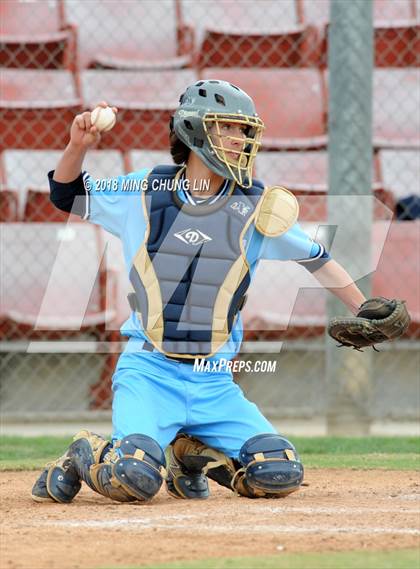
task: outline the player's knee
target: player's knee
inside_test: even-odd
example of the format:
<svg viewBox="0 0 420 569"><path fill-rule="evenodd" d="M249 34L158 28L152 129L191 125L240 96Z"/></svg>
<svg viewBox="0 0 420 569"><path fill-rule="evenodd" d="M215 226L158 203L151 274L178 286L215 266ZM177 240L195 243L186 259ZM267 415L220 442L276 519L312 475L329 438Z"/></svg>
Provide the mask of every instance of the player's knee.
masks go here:
<svg viewBox="0 0 420 569"><path fill-rule="evenodd" d="M294 446L285 438L276 434L263 434L253 437L245 442L240 451L239 458L242 468L238 470L231 485L242 495L250 497L283 497L294 491L298 490L303 480L304 469Z"/></svg>
<svg viewBox="0 0 420 569"><path fill-rule="evenodd" d="M112 466L112 474L119 483L121 488L136 499L143 501L149 500L158 493L166 474L165 466L166 462L164 453L161 447L155 440L148 436L140 434L134 434L126 437L117 443L116 448L118 448L121 455Z"/></svg>
<svg viewBox="0 0 420 569"><path fill-rule="evenodd" d="M144 501L151 499L159 490L166 475L164 453L158 443L150 437L142 434L133 434L123 438L113 446L102 438L87 431L82 431L70 447L69 452L81 478L83 478L92 489L114 500L123 502L139 500Z"/></svg>

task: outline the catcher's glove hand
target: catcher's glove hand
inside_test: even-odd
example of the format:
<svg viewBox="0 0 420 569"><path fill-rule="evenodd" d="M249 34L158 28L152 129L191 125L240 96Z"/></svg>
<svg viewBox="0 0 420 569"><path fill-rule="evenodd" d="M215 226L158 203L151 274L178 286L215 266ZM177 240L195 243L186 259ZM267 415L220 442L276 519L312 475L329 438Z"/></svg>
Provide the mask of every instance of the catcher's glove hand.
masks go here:
<svg viewBox="0 0 420 569"><path fill-rule="evenodd" d="M395 299L391 300L381 297L377 297L365 301L361 306L356 316L351 318L333 318L330 322L328 328L328 332L331 337L340 342L340 346L347 346L362 351L360 348L372 346L376 350L373 344L397 338L403 335L407 329L410 323L410 317L405 305L405 301Z"/></svg>

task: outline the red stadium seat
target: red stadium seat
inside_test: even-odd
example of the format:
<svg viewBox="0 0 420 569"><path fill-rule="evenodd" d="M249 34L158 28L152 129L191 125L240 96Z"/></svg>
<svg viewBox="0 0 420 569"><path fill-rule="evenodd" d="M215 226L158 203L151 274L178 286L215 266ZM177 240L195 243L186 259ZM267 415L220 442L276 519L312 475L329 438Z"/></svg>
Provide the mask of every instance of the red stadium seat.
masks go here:
<svg viewBox="0 0 420 569"><path fill-rule="evenodd" d="M255 166L255 176L268 185L281 185L287 187L292 186L296 188L301 184L306 188L313 188L315 191L318 187L325 188L327 184L328 176L328 155L326 151L300 151L278 152L270 152L260 151L257 155Z"/></svg>
<svg viewBox="0 0 420 569"><path fill-rule="evenodd" d="M420 114L418 110L420 106L420 75L418 70L414 69L392 68L388 69L375 69L373 73L373 141L375 149L386 148L420 148ZM324 71L325 83L328 84L328 71Z"/></svg>
<svg viewBox="0 0 420 569"><path fill-rule="evenodd" d="M108 69L133 70L159 70L178 69L188 66L191 61L191 40L188 40L188 30L182 21L181 14L174 0L161 0L157 2L122 2L115 0L108 0L104 2L100 0L64 0L66 20L78 28L79 53L79 63L82 69L86 67Z"/></svg>
<svg viewBox="0 0 420 569"><path fill-rule="evenodd" d="M2 160L4 165L5 179L5 183L10 187L17 188L26 187L39 188L47 190L49 189L48 179L47 175L50 170L54 170L62 154L62 151L26 150L7 150L2 153ZM83 164L83 169L87 171L95 178L106 178L123 174L125 169L123 157L120 152L111 150L96 150L90 149L85 158Z"/></svg>
<svg viewBox="0 0 420 569"><path fill-rule="evenodd" d="M415 69L375 69L373 79L373 129L374 143L376 147L399 148L420 148L420 72Z"/></svg>
<svg viewBox="0 0 420 569"><path fill-rule="evenodd" d="M76 33L74 27L66 24L63 17L61 0L33 0L29 2L20 2L9 0L3 0L0 4L0 66L8 68L57 69L75 69Z"/></svg>
<svg viewBox="0 0 420 569"><path fill-rule="evenodd" d="M267 0L263 4L226 1L217 3L207 0L197 2L182 2L184 19L195 31L197 38L197 64L199 68L212 67L300 67L316 63L319 55L317 32L315 28L303 25L298 21L297 6L295 0L283 0L282 2Z"/></svg>
<svg viewBox="0 0 420 569"><path fill-rule="evenodd" d="M64 221L69 217L62 215L57 217L58 210L54 211L54 207L49 200L49 186L47 176L48 171L54 168L58 161L61 155L61 151L20 150L7 150L1 153L5 182L8 188L13 188L18 196L19 204L18 208L20 219L31 219L34 221ZM40 208L44 208L44 203L46 208L43 214ZM29 192L28 193L28 188L32 188ZM28 210L28 203L31 204Z"/></svg>
<svg viewBox="0 0 420 569"><path fill-rule="evenodd" d="M267 185L280 185L286 187L296 195L300 204L300 219L307 220L327 220L328 165L328 153L323 151L295 152L263 152L258 153L256 160L255 176ZM375 210L375 218L389 218L390 212L394 211L395 201L391 193L383 188L379 180L379 169L377 156L373 164L373 191L376 198L386 205L388 211L378 204Z"/></svg>
<svg viewBox="0 0 420 569"><path fill-rule="evenodd" d="M232 23L230 28L224 24L222 28L207 29L203 42L199 49L198 62L198 68L211 67L242 67L246 68L303 67L316 64L319 57L318 36L316 29L312 27L307 27L297 24L287 29L269 33L259 33L255 30L241 31Z"/></svg>
<svg viewBox="0 0 420 569"><path fill-rule="evenodd" d="M63 212L59 211L49 200L49 185L47 175L49 171L55 168L63 152L61 151L25 150L7 150L2 153L1 157L3 165L4 182L8 188L13 188L18 192L20 199L20 209L23 213L23 219L27 221L49 221L58 222L67 220L69 216ZM90 150L84 161L83 168L91 174L93 178L105 178L117 176L123 174L125 170L123 157L120 152L109 150ZM72 220L81 220L76 215Z"/></svg>
<svg viewBox="0 0 420 569"><path fill-rule="evenodd" d="M321 188L314 190L309 187L305 188L303 184L296 187L288 185L288 189L297 197L300 209L299 216L301 220L312 221L321 221L326 222L327 218L327 187ZM380 184L375 184L372 189L372 192L377 201L374 202L374 219L391 219L395 208L395 201L391 193L383 188Z"/></svg>
<svg viewBox="0 0 420 569"><path fill-rule="evenodd" d="M420 155L418 150L380 150L379 157L381 181L385 187L391 191L396 200L411 195L420 193L419 183L420 163Z"/></svg>
<svg viewBox="0 0 420 569"><path fill-rule="evenodd" d="M102 254L100 232L98 228L90 224L22 223L3 224L2 231L3 256L2 261L4 272L2 287L0 314L3 319L1 330L2 336L14 337L31 336L35 337L47 335L54 337L59 334L75 333L92 328L104 329L106 324L114 319L115 313L113 306L115 299L111 298L107 308L103 282L106 275L101 267Z"/></svg>
<svg viewBox="0 0 420 569"><path fill-rule="evenodd" d="M170 117L178 106L180 95L185 91L186 87L197 80L196 73L190 70L166 71L160 73L154 72L141 72L98 70L89 70L81 74L82 87L86 106L94 106L98 101L105 100L110 104L117 106L119 110L117 125L102 137L100 148L117 148L124 151L134 148L155 149L167 149L169 142L168 128Z"/></svg>
<svg viewBox="0 0 420 569"><path fill-rule="evenodd" d="M326 103L323 76L317 69L277 69L273 70L259 69L224 69L206 68L201 74L201 78L208 79L215 78L231 82L246 91L254 100L258 114L267 125L263 135L263 148L272 150L277 149L286 149L290 150L303 149L325 148L327 142L326 131Z"/></svg>
<svg viewBox="0 0 420 569"><path fill-rule="evenodd" d="M420 339L420 258L418 254L420 250L420 220L413 221L397 221L392 223L376 270L373 275L373 291L375 295L391 298L405 299L412 321L406 336Z"/></svg>
<svg viewBox="0 0 420 569"><path fill-rule="evenodd" d="M6 148L25 149L35 148L39 149L64 148L68 141L70 125L74 117L82 108L82 101L77 95L72 74L67 71L33 70L19 70L3 69L0 75L0 129L2 133L0 145L0 151Z"/></svg>
<svg viewBox="0 0 420 569"><path fill-rule="evenodd" d="M399 20L393 23L381 22L375 23L374 32L375 49L374 56L374 63L375 67L419 67L420 63L420 25L414 20ZM320 60L322 66L327 66L327 54L328 46L327 42L328 32L328 24L324 29Z"/></svg>
<svg viewBox="0 0 420 569"><path fill-rule="evenodd" d="M118 341L119 337L114 320L117 314L116 305L117 281L113 271L105 270L102 261L104 249L99 228L89 224L37 223L4 223L2 227L2 268L5 272L2 276L0 300L0 340L40 340L77 339L88 334L103 341ZM91 406L95 407L104 402L109 391L111 373L115 366L117 354L111 352L105 359L99 386L91 386Z"/></svg>
<svg viewBox="0 0 420 569"><path fill-rule="evenodd" d="M420 27L413 0L374 0L374 16L375 67L415 67L420 65ZM327 47L329 12L329 0L303 0L300 13L301 17L301 23L308 25L318 25L321 30L322 39L321 58L323 67L327 64Z"/></svg>
<svg viewBox="0 0 420 569"><path fill-rule="evenodd" d="M49 186L47 176L48 171L54 168L63 152L60 151L24 150L6 150L1 153L1 159L3 164L4 182L8 188L11 188L16 191L19 197L19 214L21 218L24 212L28 188L35 188L48 194Z"/></svg>
<svg viewBox="0 0 420 569"><path fill-rule="evenodd" d="M279 185L288 186L308 188L315 190L319 189L323 191L328 184L328 153L321 150L319 151L293 151L273 152L259 151L256 160L256 170L255 175L260 178L268 185ZM374 184L378 183L382 180L380 173L379 157L376 153L373 159L372 177Z"/></svg>
<svg viewBox="0 0 420 569"><path fill-rule="evenodd" d="M27 192L23 220L29 222L62 222L66 223L69 219L69 214L56 208L51 202L49 192L40 190L29 189ZM73 216L72 221L80 221L80 217Z"/></svg>
<svg viewBox="0 0 420 569"><path fill-rule="evenodd" d="M299 22L303 24L314 24L321 28L325 26L329 21L330 5L330 0L317 0L315 3L311 0L297 0Z"/></svg>
<svg viewBox="0 0 420 569"><path fill-rule="evenodd" d="M379 22L387 22L391 24L397 20L416 19L415 6L413 0L374 0L373 5L373 16L375 25ZM297 0L299 5L299 23L314 24L322 26L329 22L330 4L330 0Z"/></svg>
<svg viewBox="0 0 420 569"><path fill-rule="evenodd" d="M18 197L17 193L12 190L4 189L0 189L0 222L11 222L18 221L19 218Z"/></svg>
<svg viewBox="0 0 420 569"><path fill-rule="evenodd" d="M173 161L169 151L151 151L137 150L133 149L132 151L128 153L128 158L130 167L130 171L138 171L144 168L152 168L158 165L169 164L173 164Z"/></svg>
<svg viewBox="0 0 420 569"><path fill-rule="evenodd" d="M322 334L325 323L325 292L320 288L308 288L316 286L317 281L307 270L293 261L260 261L253 282L249 290L246 304L242 312L244 327L244 335L246 340L262 339L273 340L299 338L308 338ZM303 229L310 232L308 227L303 223ZM257 292L264 289L264 295Z"/></svg>
<svg viewBox="0 0 420 569"><path fill-rule="evenodd" d="M305 339L321 335L325 332L326 316L326 296L330 293L319 287L315 278L302 267L293 262L282 262L280 271L278 265L280 261L260 263L243 312L246 339ZM420 264L417 252L420 247L420 221L392 223L386 238L382 251L384 229L379 221L373 226L373 240L375 253L381 253L377 267L372 276L373 285L372 294L393 298L406 299L412 322L406 336L410 338L419 338L420 324ZM264 290L264 295L259 294L259 290ZM282 294L277 294L280 289Z"/></svg>
<svg viewBox="0 0 420 569"><path fill-rule="evenodd" d="M420 25L418 21L414 20L404 20L398 19L392 23L382 22L375 23L374 33L375 35L375 67L416 67L420 66Z"/></svg>

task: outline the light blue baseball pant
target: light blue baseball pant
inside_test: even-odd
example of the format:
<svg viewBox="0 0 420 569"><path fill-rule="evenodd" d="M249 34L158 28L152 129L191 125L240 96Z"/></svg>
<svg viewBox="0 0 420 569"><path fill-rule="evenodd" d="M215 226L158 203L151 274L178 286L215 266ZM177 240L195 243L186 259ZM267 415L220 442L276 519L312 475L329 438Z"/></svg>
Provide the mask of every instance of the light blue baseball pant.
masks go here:
<svg viewBox="0 0 420 569"><path fill-rule="evenodd" d="M121 439L125 436L136 433L148 435L158 442L164 450L179 431L196 437L204 443L232 458L237 458L241 447L249 439L257 434L278 432L264 416L255 404L247 400L239 386L233 382L232 372L225 370L214 372L201 372L193 370L193 365L170 360L155 352L126 352L120 358L113 379L113 441Z"/></svg>

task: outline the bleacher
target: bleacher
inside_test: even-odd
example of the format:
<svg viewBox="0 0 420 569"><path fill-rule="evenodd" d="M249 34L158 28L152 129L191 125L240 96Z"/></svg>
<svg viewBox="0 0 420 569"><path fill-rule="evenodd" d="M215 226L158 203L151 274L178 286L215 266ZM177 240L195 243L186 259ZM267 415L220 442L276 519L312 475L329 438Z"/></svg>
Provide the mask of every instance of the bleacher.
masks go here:
<svg viewBox="0 0 420 569"><path fill-rule="evenodd" d="M2 134L0 145L0 219L5 225L6 244L23 267L36 265L42 274L47 268L37 262L46 253L44 235L58 235L57 223L65 224L69 217L49 204L46 173L53 168L68 139L69 128L74 115L104 100L120 109L116 127L104 136L98 149L89 153L84 167L95 177L109 177L171 160L168 151L168 123L184 88L199 78L218 78L237 84L251 95L266 126L262 149L256 161L255 175L266 183L287 186L300 200L302 221L325 223L328 182L328 99L327 38L329 22L328 0L288 0L259 3L228 2L177 0L127 3L95 0L65 0L17 2L7 1L0 3L0 127ZM419 192L420 103L420 46L418 5L415 0L374 0L373 142L375 151L372 178L372 192L383 207L374 208L376 222L395 213L398 200ZM411 285L419 276L418 266L394 270L418 237L419 221L394 221L373 281L373 293L406 298L415 321L408 335L418 338L420 315L417 289ZM1 314L2 339L29 330L38 303L42 282L31 296L7 283ZM321 334L325 326L325 302L314 299L324 292L310 290L299 295L293 310L288 333L293 336ZM273 322L287 328L285 315L294 302L284 298L284 307L255 297L255 313L248 313L249 322L268 330ZM100 327L105 323L104 306L100 303L89 313ZM291 265L280 274L285 286L301 268ZM20 294L26 296L17 313L11 307ZM115 277L103 270L97 286ZM273 275L261 273L262 282L269 282ZM84 237L86 243L100 237L92 235ZM112 305L108 316L117 317ZM30 282L22 281L22 287L32 287Z"/></svg>

